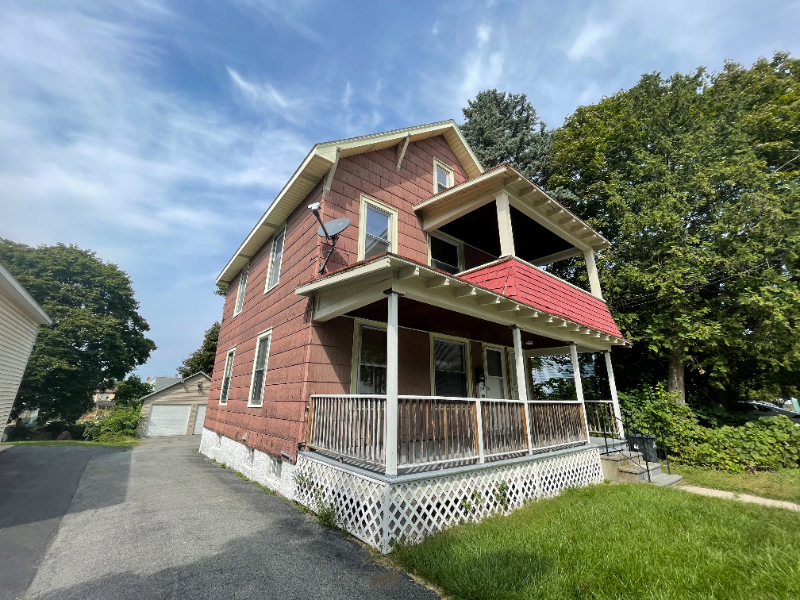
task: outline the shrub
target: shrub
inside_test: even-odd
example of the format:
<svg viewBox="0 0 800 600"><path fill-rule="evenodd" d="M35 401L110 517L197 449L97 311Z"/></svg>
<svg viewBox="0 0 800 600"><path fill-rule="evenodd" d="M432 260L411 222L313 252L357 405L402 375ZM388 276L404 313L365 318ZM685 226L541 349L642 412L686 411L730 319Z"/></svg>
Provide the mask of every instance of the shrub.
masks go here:
<svg viewBox="0 0 800 600"><path fill-rule="evenodd" d="M106 417L96 421L85 422L83 438L90 440L105 442L119 441L123 439L137 436L137 430L142 410L137 406L115 406Z"/></svg>
<svg viewBox="0 0 800 600"><path fill-rule="evenodd" d="M705 427L700 424L697 414L687 405L677 404L673 395L665 391L663 383L652 387L646 387L627 393L619 393L621 409L630 429L662 436L671 453L682 463L686 465L732 472L761 469L796 468L800 465L800 427L784 416L763 417L740 426Z"/></svg>

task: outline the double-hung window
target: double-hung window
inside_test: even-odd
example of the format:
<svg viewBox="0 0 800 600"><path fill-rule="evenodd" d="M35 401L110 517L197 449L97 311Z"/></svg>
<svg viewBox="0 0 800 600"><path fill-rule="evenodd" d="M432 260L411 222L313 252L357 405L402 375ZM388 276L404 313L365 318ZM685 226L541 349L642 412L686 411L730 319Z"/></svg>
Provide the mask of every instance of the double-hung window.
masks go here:
<svg viewBox="0 0 800 600"><path fill-rule="evenodd" d="M246 289L249 272L249 264L241 272L233 316L237 316L242 311L246 293Z"/></svg>
<svg viewBox="0 0 800 600"><path fill-rule="evenodd" d="M251 407L261 407L263 404L263 398L271 338L271 332L266 332L258 337L253 368L248 406Z"/></svg>
<svg viewBox="0 0 800 600"><path fill-rule="evenodd" d="M383 253L396 251L396 224L397 214L394 210L362 197L359 247L359 260L365 260Z"/></svg>
<svg viewBox="0 0 800 600"><path fill-rule="evenodd" d="M449 397L467 397L466 343L439 339L434 339L433 346L434 380L435 395Z"/></svg>
<svg viewBox="0 0 800 600"><path fill-rule="evenodd" d="M286 228L284 228L281 232L274 236L273 244L270 257L269 272L265 292L276 286L279 282L282 259L284 248Z"/></svg>
<svg viewBox="0 0 800 600"><path fill-rule="evenodd" d="M453 186L453 170L434 158L434 193L437 194Z"/></svg>
<svg viewBox="0 0 800 600"><path fill-rule="evenodd" d="M357 394L386 394L387 363L387 334L385 329L361 325L359 331L357 386Z"/></svg>
<svg viewBox="0 0 800 600"><path fill-rule="evenodd" d="M440 270L453 274L455 274L461 271L461 254L459 244L438 235L430 235L430 246L431 266Z"/></svg>
<svg viewBox="0 0 800 600"><path fill-rule="evenodd" d="M230 388L235 352L235 346L227 352L223 375L219 404L227 404Z"/></svg>

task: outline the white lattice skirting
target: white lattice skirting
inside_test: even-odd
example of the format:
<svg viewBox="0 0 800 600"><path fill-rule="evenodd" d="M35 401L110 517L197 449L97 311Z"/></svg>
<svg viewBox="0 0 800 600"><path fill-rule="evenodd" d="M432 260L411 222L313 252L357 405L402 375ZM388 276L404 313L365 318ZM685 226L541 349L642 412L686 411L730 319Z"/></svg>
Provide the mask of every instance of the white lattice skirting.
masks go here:
<svg viewBox="0 0 800 600"><path fill-rule="evenodd" d="M603 476L599 452L597 448L579 448L510 462L421 475L401 477L390 481L339 465L326 459L306 453L300 453L295 470L294 500L317 512L323 508L334 509L340 526L369 545L386 554L397 541L416 543L432 533L464 521L478 521L496 512L507 513L522 506L526 500L557 496L562 489L602 482Z"/></svg>

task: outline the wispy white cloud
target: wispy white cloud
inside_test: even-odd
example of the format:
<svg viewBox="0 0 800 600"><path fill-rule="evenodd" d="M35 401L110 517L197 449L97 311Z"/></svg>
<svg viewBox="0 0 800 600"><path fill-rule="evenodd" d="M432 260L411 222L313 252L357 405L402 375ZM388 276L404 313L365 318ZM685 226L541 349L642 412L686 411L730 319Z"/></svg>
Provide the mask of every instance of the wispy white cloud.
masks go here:
<svg viewBox="0 0 800 600"><path fill-rule="evenodd" d="M307 40L320 43L324 37L305 22L305 17L314 7L314 0L297 0L290 2L283 0L228 0L235 6L241 9L249 9L255 11L276 24L287 26Z"/></svg>
<svg viewBox="0 0 800 600"><path fill-rule="evenodd" d="M477 27L476 36L480 45L485 44L490 40L492 30L490 26L484 23Z"/></svg>
<svg viewBox="0 0 800 600"><path fill-rule="evenodd" d="M269 82L257 83L247 79L234 69L228 66L226 69L228 74L241 95L253 109L259 112L269 112L277 114L289 121L296 122L296 112L299 107L299 102L290 100L276 90Z"/></svg>
<svg viewBox="0 0 800 600"><path fill-rule="evenodd" d="M597 22L592 20L587 20L586 24L582 28L566 53L571 61L578 61L586 57L599 58L602 54L602 43L613 35L615 31L614 25L610 23Z"/></svg>

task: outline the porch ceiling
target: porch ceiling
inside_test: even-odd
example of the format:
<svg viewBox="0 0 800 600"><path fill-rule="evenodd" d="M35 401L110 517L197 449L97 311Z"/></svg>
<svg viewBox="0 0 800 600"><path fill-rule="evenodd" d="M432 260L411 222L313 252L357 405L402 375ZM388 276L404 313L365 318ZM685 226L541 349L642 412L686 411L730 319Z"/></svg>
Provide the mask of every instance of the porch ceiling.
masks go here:
<svg viewBox="0 0 800 600"><path fill-rule="evenodd" d="M539 338L547 339L547 346L557 346L570 341L593 350L607 350L613 345L629 345L626 341L614 335L569 320L460 278L391 254L385 254L298 286L295 290L297 294L314 298L314 321L326 321L342 315L349 314L384 299L386 292L395 291L409 300L448 311L450 319L456 314L508 328L517 326L537 344ZM448 324L440 323L427 326L443 328ZM422 323L423 315L419 314L415 317ZM472 339L482 339L480 334ZM456 335L468 337L462 333Z"/></svg>

